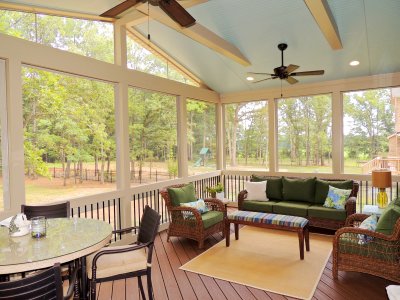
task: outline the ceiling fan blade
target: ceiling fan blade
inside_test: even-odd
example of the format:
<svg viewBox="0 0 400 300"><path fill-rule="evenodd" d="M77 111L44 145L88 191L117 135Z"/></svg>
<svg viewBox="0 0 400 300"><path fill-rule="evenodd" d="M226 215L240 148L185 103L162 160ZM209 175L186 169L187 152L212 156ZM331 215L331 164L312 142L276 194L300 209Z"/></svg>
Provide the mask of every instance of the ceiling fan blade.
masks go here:
<svg viewBox="0 0 400 300"><path fill-rule="evenodd" d="M289 78L284 79L290 84L295 84L299 81L298 80L290 76L287 77Z"/></svg>
<svg viewBox="0 0 400 300"><path fill-rule="evenodd" d="M119 15L121 13L135 5L139 2L142 2L139 0L128 0L121 3L100 15L102 17L115 17Z"/></svg>
<svg viewBox="0 0 400 300"><path fill-rule="evenodd" d="M262 75L268 75L272 76L276 74L265 73L261 72L247 72L247 74Z"/></svg>
<svg viewBox="0 0 400 300"><path fill-rule="evenodd" d="M261 80L255 81L253 81L253 83L257 83L268 80L273 79L275 78L269 77L271 78L266 78Z"/></svg>
<svg viewBox="0 0 400 300"><path fill-rule="evenodd" d="M286 69L286 72L289 73L290 73L299 68L299 66L290 64Z"/></svg>
<svg viewBox="0 0 400 300"><path fill-rule="evenodd" d="M189 27L195 24L196 20L175 0L160 0L159 5L160 7L167 15L181 26L184 27Z"/></svg>
<svg viewBox="0 0 400 300"><path fill-rule="evenodd" d="M289 74L292 76L300 76L317 75L322 75L324 74L324 70L316 70L314 71L310 71L296 72Z"/></svg>

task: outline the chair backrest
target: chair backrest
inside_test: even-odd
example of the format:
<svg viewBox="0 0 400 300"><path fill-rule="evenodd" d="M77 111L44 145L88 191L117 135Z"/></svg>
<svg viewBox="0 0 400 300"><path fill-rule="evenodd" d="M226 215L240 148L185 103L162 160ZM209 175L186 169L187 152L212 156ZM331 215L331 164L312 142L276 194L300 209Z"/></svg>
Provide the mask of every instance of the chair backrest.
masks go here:
<svg viewBox="0 0 400 300"><path fill-rule="evenodd" d="M50 205L35 206L21 205L21 213L23 213L27 216L28 220L32 218L32 217L43 216L47 218L62 218L64 217L69 218L70 216L70 202L68 201L63 203Z"/></svg>
<svg viewBox="0 0 400 300"><path fill-rule="evenodd" d="M61 275L61 268L59 263L57 263L52 267L29 277L18 280L5 282L0 282L0 299L26 300L27 299L56 299L58 300L63 299L63 291Z"/></svg>
<svg viewBox="0 0 400 300"><path fill-rule="evenodd" d="M179 188L183 187L187 185L187 183L185 184L181 184L173 185L166 187L161 190L160 189L160 193L165 202L167 209L168 209L173 206L172 200L168 192L168 188Z"/></svg>
<svg viewBox="0 0 400 300"><path fill-rule="evenodd" d="M138 236L138 242L141 243L145 243L154 242L156 235L157 235L161 217L158 213L147 205L146 205L141 221Z"/></svg>

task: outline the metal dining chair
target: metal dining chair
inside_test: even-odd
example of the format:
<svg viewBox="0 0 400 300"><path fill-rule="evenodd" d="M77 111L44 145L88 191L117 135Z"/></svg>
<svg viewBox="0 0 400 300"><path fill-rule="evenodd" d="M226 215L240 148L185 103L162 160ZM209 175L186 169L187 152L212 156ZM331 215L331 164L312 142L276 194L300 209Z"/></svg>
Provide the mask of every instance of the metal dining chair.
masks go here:
<svg viewBox="0 0 400 300"><path fill-rule="evenodd" d="M66 202L57 204L46 205L34 206L21 204L21 213L24 213L29 221L32 217L43 216L47 218L69 218L70 216L70 203L71 202L67 201Z"/></svg>
<svg viewBox="0 0 400 300"><path fill-rule="evenodd" d="M38 299L57 299L55 300L71 299L74 293L75 282L77 277L77 270L75 269L71 277L69 284L68 290L65 296L63 296L63 286L61 276L61 268L59 263L55 263L54 266L43 271L40 271L31 276L21 279L13 281L3 282L0 283L0 300L12 299L15 300Z"/></svg>
<svg viewBox="0 0 400 300"><path fill-rule="evenodd" d="M153 291L151 279L151 270L152 256L155 238L158 232L161 217L157 212L146 205L139 227L132 227L114 231L114 233L127 233L135 229L139 228L138 238L136 243L130 245L116 246L111 246L103 248L99 251L87 257L87 264L88 278L90 282L90 299L96 299L96 284L100 282L109 281L132 277L138 277L138 282L142 299L146 299L143 286L141 279L142 276L147 276L147 287L149 299L153 299Z"/></svg>

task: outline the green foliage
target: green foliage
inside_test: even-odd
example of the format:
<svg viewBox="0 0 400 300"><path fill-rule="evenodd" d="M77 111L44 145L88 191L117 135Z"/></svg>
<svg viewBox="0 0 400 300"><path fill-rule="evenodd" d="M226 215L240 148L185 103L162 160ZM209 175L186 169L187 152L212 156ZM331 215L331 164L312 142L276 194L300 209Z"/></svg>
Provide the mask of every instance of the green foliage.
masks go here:
<svg viewBox="0 0 400 300"><path fill-rule="evenodd" d="M212 194L215 193L219 193L224 191L224 187L222 183L220 181L217 185L210 187L206 187L206 191Z"/></svg>
<svg viewBox="0 0 400 300"><path fill-rule="evenodd" d="M24 144L25 162L25 171L27 175L29 175L34 178L36 174L37 175L43 176L49 178L50 178L50 173L46 163L43 161L42 156L44 152L43 150L37 148L30 142L26 140L25 140Z"/></svg>

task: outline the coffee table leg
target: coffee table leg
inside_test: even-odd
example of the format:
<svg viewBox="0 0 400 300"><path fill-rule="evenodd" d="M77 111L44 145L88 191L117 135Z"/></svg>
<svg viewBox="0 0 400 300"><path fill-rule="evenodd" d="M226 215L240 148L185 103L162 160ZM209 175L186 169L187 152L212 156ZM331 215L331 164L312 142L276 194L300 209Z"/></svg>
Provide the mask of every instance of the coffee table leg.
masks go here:
<svg viewBox="0 0 400 300"><path fill-rule="evenodd" d="M239 224L235 223L234 222L235 234L235 239L238 240L239 238Z"/></svg>
<svg viewBox="0 0 400 300"><path fill-rule="evenodd" d="M82 256L84 257L81 257L81 290L82 296L81 294L81 299L88 299L87 296L87 281L86 264L86 256Z"/></svg>
<svg viewBox="0 0 400 300"><path fill-rule="evenodd" d="M304 229L304 234L306 246L306 250L309 251L310 251L309 235L309 229L307 225Z"/></svg>
<svg viewBox="0 0 400 300"><path fill-rule="evenodd" d="M303 229L302 229L298 231L299 242L300 258L302 261L304 258L304 236Z"/></svg>

